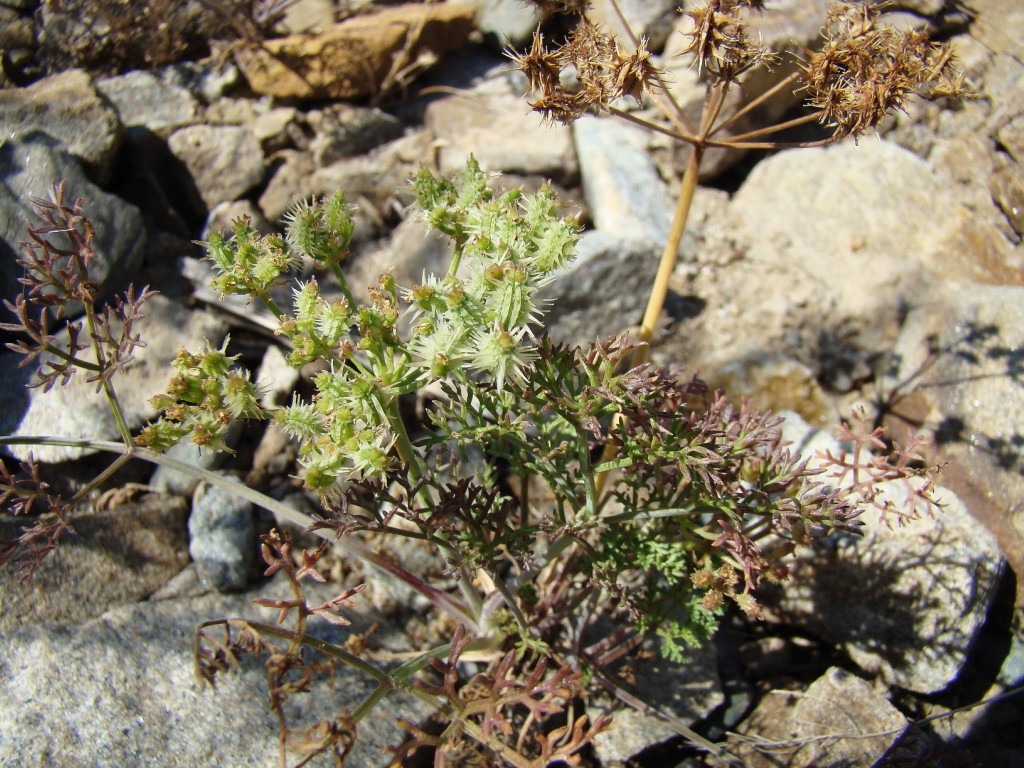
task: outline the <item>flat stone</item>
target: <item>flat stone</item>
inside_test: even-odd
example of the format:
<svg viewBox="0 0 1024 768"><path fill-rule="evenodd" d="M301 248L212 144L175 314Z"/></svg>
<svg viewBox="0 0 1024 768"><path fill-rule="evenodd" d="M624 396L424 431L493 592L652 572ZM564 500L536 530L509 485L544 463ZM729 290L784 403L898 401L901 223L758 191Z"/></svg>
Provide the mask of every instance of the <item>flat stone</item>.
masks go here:
<svg viewBox="0 0 1024 768"><path fill-rule="evenodd" d="M4 608L0 618L0 633L8 634L23 626L43 622L79 623L87 621L114 607L146 599L188 565L187 504L184 499L151 494L141 501L98 512L75 515L71 521L75 531L61 538L59 548L45 559L30 584L21 584L10 567L0 568L0 600ZM0 541L16 539L22 528L33 525L33 519L0 516Z"/></svg>
<svg viewBox="0 0 1024 768"><path fill-rule="evenodd" d="M835 666L803 691L771 691L739 729L742 736L752 737L752 742L743 742L732 736L727 744L729 751L753 768L772 768L782 765L792 768L846 768L850 766L871 766L884 755L907 723L906 718L867 682ZM757 750L750 745L759 741L784 743L777 749ZM836 734L835 738L818 738Z"/></svg>
<svg viewBox="0 0 1024 768"><path fill-rule="evenodd" d="M170 78L161 76L153 72L137 70L121 75L99 80L96 84L97 89L114 104L124 126L143 126L153 131L184 126L196 122L199 111L199 102L186 87Z"/></svg>
<svg viewBox="0 0 1024 768"><path fill-rule="evenodd" d="M5 632L0 650L0 733L4 733L3 760L11 765L154 765L181 768L214 762L224 766L271 765L278 760L278 722L267 704L266 671L262 662L243 657L239 674L220 676L215 690L201 688L194 675L193 638L198 623L230 616L273 623L275 614L252 604L253 596L292 597L287 585L280 578L250 593L228 596L214 594L144 603L115 609L92 620L61 625L32 623ZM383 765L387 760L386 748L406 739L394 722L398 714L413 721L426 717L429 708L409 695L391 693L359 724L357 742L348 759L352 765ZM292 726L307 725L355 708L375 687L374 681L342 665L336 671L333 686L321 676L312 695L290 696L287 708ZM351 612L356 627L333 628L318 620L309 625L310 632L338 644L370 623ZM334 584L330 591L310 589L310 600L327 599L341 590ZM374 638L396 633L383 627Z"/></svg>
<svg viewBox="0 0 1024 768"><path fill-rule="evenodd" d="M458 174L464 170L468 158L472 153L484 171L529 175L540 175L560 184L571 185L577 179L578 167L570 129L562 125L545 123L540 115L531 111L522 96L522 88L507 73L508 67L503 65L500 69L492 69L481 82L464 93L432 102L426 109L425 124L438 141L438 169L444 174Z"/></svg>
<svg viewBox="0 0 1024 768"><path fill-rule="evenodd" d="M293 35L263 41L259 47L241 47L235 53L236 60L254 92L284 98L310 99L315 98L352 99L374 95L384 83L394 64L394 56L403 55L410 35L415 35L407 63L438 58L462 45L473 27L474 13L470 6L445 4L441 5L407 5L386 9L374 14L354 17L326 29L319 35Z"/></svg>
<svg viewBox="0 0 1024 768"><path fill-rule="evenodd" d="M23 269L14 262L22 253L21 242L27 239L26 224L40 225L30 200L34 198L49 200L51 186L63 180L65 184L65 202L70 204L80 197L85 203L83 212L93 224L95 234L93 244L96 255L90 266L90 278L98 285L108 288L108 281L119 282L134 270L142 259L145 235L142 217L138 209L120 198L104 191L88 179L80 164L70 155L62 143L47 133L35 130L0 138L0 289L5 298L12 297L23 289L17 281L23 276ZM73 304L68 311L73 315L82 311ZM4 308L5 321L11 316Z"/></svg>
<svg viewBox="0 0 1024 768"><path fill-rule="evenodd" d="M967 286L953 286L946 296L911 310L892 355L899 368L881 384L883 390L899 383L906 402L920 400L921 431L932 437L937 449L937 461L948 463L941 480L965 500L974 515L996 535L1003 551L1018 576L1018 605L1024 605L1024 589L1019 576L1024 573L1024 514L1020 502L1024 495L1021 437L1024 432L1024 390L1022 386L1021 361L1024 288L1009 286ZM904 409L898 402L897 413Z"/></svg>
<svg viewBox="0 0 1024 768"><path fill-rule="evenodd" d="M205 206L209 209L222 202L236 200L261 182L264 171L264 160L259 141L249 128L242 126L224 126L194 125L177 130L168 138L168 145L171 151L186 167Z"/></svg>
<svg viewBox="0 0 1024 768"><path fill-rule="evenodd" d="M117 111L94 87L91 77L83 70L69 70L39 81L25 88L0 90L0 135L11 136L17 133L41 130L62 143L69 153L81 161L93 179L101 184L109 180L124 130Z"/></svg>
<svg viewBox="0 0 1024 768"><path fill-rule="evenodd" d="M937 488L935 495L943 509L901 526L883 521L878 510L869 507L861 517L863 535L816 540L809 548L799 549L790 564L791 578L779 587L762 587L768 619L806 628L818 636L845 649L853 661L869 674L880 676L886 683L923 694L938 693L956 680L991 605L1005 565L994 536L970 515L958 498L945 488ZM881 485L883 497L900 510L909 510L905 487L894 480Z"/></svg>
<svg viewBox="0 0 1024 768"><path fill-rule="evenodd" d="M659 657L641 664L637 670L635 693L641 701L689 726L705 717L725 700L717 670L718 661L714 645L709 642L696 649L687 649L681 662L671 662ZM597 738L594 745L595 753L603 765L614 765L628 760L648 748L677 737L678 733L669 723L653 714L641 712L627 706L618 706L606 711L599 705L596 710L612 715L611 727Z"/></svg>
<svg viewBox="0 0 1024 768"><path fill-rule="evenodd" d="M573 123L573 134L579 159L584 195L589 213L596 229L623 240L642 239L661 245L666 241L672 218L674 197L660 177L647 149L649 135L646 131L614 119L585 116Z"/></svg>
<svg viewBox="0 0 1024 768"><path fill-rule="evenodd" d="M48 435L74 439L118 440L116 424L106 397L79 371L67 386L57 385L47 393L38 388L27 390L23 386L32 370L17 368L20 356L8 354L0 357L0 432L19 436ZM139 325L147 346L136 350L135 360L124 373L115 377L113 382L130 428L136 428L155 415L147 399L164 391L173 374L170 364L179 348L198 349L204 338L217 346L224 334L223 321L206 310L191 310L160 296L155 296L144 305L145 320ZM10 454L24 460L31 451L37 460L50 463L78 458L84 454L84 449L49 446L17 445L8 447Z"/></svg>
<svg viewBox="0 0 1024 768"><path fill-rule="evenodd" d="M584 345L597 339L617 335L640 323L659 260L660 248L642 240L622 240L598 230L585 232L579 242L576 259L563 274L539 292L538 299L549 302L544 328L554 341L576 345Z"/></svg>

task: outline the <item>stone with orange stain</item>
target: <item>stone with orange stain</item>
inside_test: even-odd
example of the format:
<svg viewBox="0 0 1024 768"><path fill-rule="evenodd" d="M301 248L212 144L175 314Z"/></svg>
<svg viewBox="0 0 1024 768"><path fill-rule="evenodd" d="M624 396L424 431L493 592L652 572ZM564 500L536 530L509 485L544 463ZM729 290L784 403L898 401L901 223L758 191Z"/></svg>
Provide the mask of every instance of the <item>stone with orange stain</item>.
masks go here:
<svg viewBox="0 0 1024 768"><path fill-rule="evenodd" d="M467 5L403 5L370 15L354 17L339 23L319 34L295 34L262 42L262 46L245 46L235 52L236 61L253 91L259 94L285 98L313 99L318 98L352 99L375 95L388 80L401 72L431 63L464 43L474 26L474 9Z"/></svg>

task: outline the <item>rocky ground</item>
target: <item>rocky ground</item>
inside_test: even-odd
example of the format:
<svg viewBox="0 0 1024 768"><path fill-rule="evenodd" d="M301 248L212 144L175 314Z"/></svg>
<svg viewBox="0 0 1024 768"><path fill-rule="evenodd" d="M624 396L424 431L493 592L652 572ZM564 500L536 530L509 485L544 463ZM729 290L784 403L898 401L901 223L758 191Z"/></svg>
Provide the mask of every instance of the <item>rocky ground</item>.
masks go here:
<svg viewBox="0 0 1024 768"><path fill-rule="evenodd" d="M1024 10L1016 0L906 0L896 4L900 22L928 28L955 45L977 97L957 106L913 104L874 135L824 148L710 157L652 356L660 363L682 364L728 392L787 415L787 436L809 455L835 444L827 429L859 404L900 434L930 434L930 460L942 463L943 513L896 532L869 518L865 537L799 556L792 582L770 599L767 620L754 625L733 617L684 670L654 663L636 691L756 766L966 765L1024 766L1019 743L1024 697L973 706L1024 684L1024 586L1024 389L1022 361L1024 294ZM244 213L266 231L277 229L294 201L342 189L359 210L352 285L365 284L391 264L400 285L445 262L444 246L407 217L408 180L421 165L456 173L470 153L512 185L552 181L587 222L578 260L554 287L549 329L558 339L581 343L638 322L671 218L684 152L613 118L586 117L571 127L544 124L523 102L524 84L501 54L503 38L526 42L538 19L518 3L501 0L388 8L343 24L332 0L299 0L284 21L293 34L254 45L254 30L205 3L167 4L184 34L173 45L146 21L127 27L86 13L93 3L0 0L0 136L0 288L7 297L19 290L14 262L33 198L65 178L69 197L83 196L97 232L97 280L110 292L132 282L158 288L144 331L148 344L119 385L133 428L152 416L145 399L165 386L175 349L226 337L278 403L300 385L255 307L217 302L195 242ZM119 488L43 568L27 590L0 573L0 765L264 765L277 759L276 724L261 695L262 671L252 666L213 693L201 693L192 678L191 635L197 622L224 615L258 616L249 598L285 588L259 579L253 537L269 521L243 501L174 473L139 465L118 477ZM29 391L15 355L0 355L0 433L117 439L113 418L92 385ZM707 763L657 717L624 709L589 759L591 765L688 766ZM291 504L310 504L289 479L294 457L277 431L239 433L236 457L219 468ZM671 2L625 2L626 14L659 52L678 99L697 106L703 89L677 53L682 44ZM817 0L780 0L759 27L766 40L812 45L822 20ZM353 765L384 765L381 749L402 739L390 716L425 718L421 703L391 698L351 758ZM400 596L382 583L357 627L379 620L381 642L401 645ZM89 476L97 460L73 448L32 449L71 485ZM355 677L335 686L333 704L359 700L366 683ZM202 50L210 35L236 40L234 46ZM178 455L215 467L217 458L181 449ZM0 516L0 539L12 536L20 523ZM788 116L793 101L779 98L767 111ZM616 24L605 1L594 14Z"/></svg>

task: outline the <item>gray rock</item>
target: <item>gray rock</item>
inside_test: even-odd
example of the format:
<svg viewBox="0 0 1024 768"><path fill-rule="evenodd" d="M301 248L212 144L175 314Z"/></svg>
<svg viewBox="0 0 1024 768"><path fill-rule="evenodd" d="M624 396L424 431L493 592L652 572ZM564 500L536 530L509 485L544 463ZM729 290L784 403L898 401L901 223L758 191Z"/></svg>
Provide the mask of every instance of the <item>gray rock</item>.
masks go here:
<svg viewBox="0 0 1024 768"><path fill-rule="evenodd" d="M256 535L252 504L243 497L219 486L209 486L204 484L197 489L193 498L192 513L189 519L189 552L196 565L198 574L203 583L222 592L242 590L247 585L256 553Z"/></svg>
<svg viewBox="0 0 1024 768"><path fill-rule="evenodd" d="M58 549L46 559L29 584L19 584L15 571L8 567L0 569L0 596L4 609L0 617L0 633L7 634L24 625L45 622L79 623L87 621L111 608L145 599L187 566L187 529L188 507L183 499L151 494L139 503L129 503L102 511L73 516L72 522L75 532L62 538ZM17 538L22 528L34 521L0 515L0 540L8 541Z"/></svg>
<svg viewBox="0 0 1024 768"><path fill-rule="evenodd" d="M537 7L515 0L470 0L470 4L477 6L477 26L495 46L504 49L507 45L520 46L528 44L532 38L534 32L541 20L541 15Z"/></svg>
<svg viewBox="0 0 1024 768"><path fill-rule="evenodd" d="M195 96L205 104L210 105L240 83L241 74L235 64L229 60L225 61L218 57L214 57L197 62L182 62L170 65L164 70L169 81L176 84L183 84Z"/></svg>
<svg viewBox="0 0 1024 768"><path fill-rule="evenodd" d="M179 129L168 138L168 145L171 151L186 167L206 208L211 208L221 202L238 199L262 181L264 170L264 161L261 146L250 128L239 126L222 126L196 125Z"/></svg>
<svg viewBox="0 0 1024 768"><path fill-rule="evenodd" d="M323 168L317 168L310 154L292 151L281 152L284 161L271 179L259 200L259 206L268 220L279 223L297 201L331 194L339 190L343 191L347 201L355 205L356 239L363 240L383 231L383 217L404 209L409 202L408 183L430 152L430 134L421 129L378 148L365 155L344 159Z"/></svg>
<svg viewBox="0 0 1024 768"><path fill-rule="evenodd" d="M751 741L744 742L732 736L727 743L730 752L752 768L769 768L783 764L792 768L846 768L850 766L871 766L885 754L906 724L906 718L867 682L834 666L802 692L773 691L765 697L739 730L742 736L752 737ZM752 746L760 742L783 742L783 749L757 750ZM820 738L840 733L849 737ZM726 763L712 762L717 766Z"/></svg>
<svg viewBox="0 0 1024 768"><path fill-rule="evenodd" d="M200 104L188 89L165 72L153 72L138 70L121 75L99 80L96 84L97 89L112 102L117 109L122 123L127 126L143 126L154 131L190 125L197 120Z"/></svg>
<svg viewBox="0 0 1024 768"><path fill-rule="evenodd" d="M522 95L524 87L519 78L510 74L507 63L491 70L482 81L463 93L433 102L428 106L424 120L427 127L436 138L438 167L443 174L455 174L462 171L471 153L485 171L544 176L559 184L570 186L576 180L578 169L570 129L562 125L545 123L539 114L531 112Z"/></svg>
<svg viewBox="0 0 1024 768"><path fill-rule="evenodd" d="M324 109L310 111L306 117L315 134L310 145L316 167L323 167L343 159L365 153L381 145L399 138L404 130L401 121L377 108L366 108L343 104L336 104Z"/></svg>
<svg viewBox="0 0 1024 768"><path fill-rule="evenodd" d="M682 662L670 662L658 657L641 665L638 669L636 691L638 698L655 709L689 726L705 717L725 700L717 670L717 656L713 643L707 643L700 648L688 650ZM652 713L644 713L630 707L620 706L607 711L613 718L610 729L599 736L595 743L595 752L602 765L614 765L628 760L648 748L677 737L679 733L668 722ZM604 707L597 705L595 709L604 712Z"/></svg>
<svg viewBox="0 0 1024 768"><path fill-rule="evenodd" d="M672 26L679 3L674 0L618 0L618 4L633 35L637 38L645 37L649 43L649 50L660 51L664 46L673 28ZM617 36L624 41L628 41L622 23L610 0L594 0L588 13L589 18Z"/></svg>
<svg viewBox="0 0 1024 768"><path fill-rule="evenodd" d="M1019 351L1023 342L1024 288L1013 286L955 286L931 303L922 303L910 312L893 352L894 375L880 384L885 392L899 385L905 403L916 401L923 431L937 443L940 461L949 461L941 480L970 504L971 511L995 533L1006 556L1018 574L1024 573L1024 514L1020 499L1024 498L1022 438L1024 434L1024 382ZM1024 587L1018 585L1018 595L1024 600Z"/></svg>
<svg viewBox="0 0 1024 768"><path fill-rule="evenodd" d="M70 70L41 80L26 88L0 90L0 134L7 136L41 130L64 144L68 152L80 160L96 183L102 184L109 180L114 160L123 137L123 126L115 109L95 88L89 75L82 70Z"/></svg>
<svg viewBox="0 0 1024 768"><path fill-rule="evenodd" d="M90 266L91 279L103 288L109 279L119 281L136 267L142 258L144 239L143 220L137 208L103 191L87 179L81 167L58 140L38 130L0 139L0 289L5 297L11 297L22 290L17 281L24 272L14 262L22 253L20 243L26 239L26 223L38 224L30 202L31 198L49 199L49 190L54 183L66 181L65 201L72 204L79 197L85 201L84 213L92 221L95 231L94 248L96 255Z"/></svg>
<svg viewBox="0 0 1024 768"><path fill-rule="evenodd" d="M0 358L0 399L0 433L19 435L51 435L74 439L119 439L116 424L105 396L79 374L66 386L57 386L48 392L23 387L29 372L17 367L21 358L8 353ZM155 415L147 399L165 390L173 372L170 365L179 347L198 349L205 338L217 346L225 333L222 321L207 311L191 310L157 295L145 305L146 318L141 325L142 335L148 346L135 350L135 360L126 372L115 377L114 384L130 428L136 428ZM31 450L38 461L55 462L81 457L84 449L49 446L10 446L9 452L23 460Z"/></svg>
<svg viewBox="0 0 1024 768"><path fill-rule="evenodd" d="M184 768L213 762L226 766L272 765L278 761L278 723L267 702L265 665L247 657L242 660L239 674L220 677L216 689L202 690L194 675L193 638L198 623L229 616L274 623L274 614L251 604L255 595L288 599L290 591L280 578L252 593L228 596L210 594L197 598L142 603L114 610L85 623L64 625L29 624L6 633L0 651L0 731L3 735L2 760L5 765L72 765L89 766L158 765L167 768ZM357 743L348 758L352 765L382 765L387 762L386 747L400 743L405 737L393 722L398 714L415 721L429 714L426 706L409 695L392 693L359 724ZM341 665L332 686L321 676L312 694L291 697L287 706L292 725L305 725L355 708L376 686L372 680ZM333 629L316 620L309 630L338 644L370 623L353 614L356 627ZM312 588L311 600L327 599L332 595ZM374 639L397 633L383 628Z"/></svg>
<svg viewBox="0 0 1024 768"><path fill-rule="evenodd" d="M991 605L1005 565L996 540L951 491L940 487L935 490L943 509L901 526L895 523L893 514L884 522L878 510L869 506L861 517L863 535L817 540L810 548L798 550L791 565L792 578L780 587L764 588L768 618L799 625L844 648L854 662L869 674L878 675L889 684L924 694L939 693L957 678ZM793 441L815 466L820 463L813 452L827 449L838 455L840 448L822 432L809 429L793 414L787 416L785 439ZM882 484L880 500L888 501L894 510L909 511L906 488L898 481Z"/></svg>
<svg viewBox="0 0 1024 768"><path fill-rule="evenodd" d="M857 145L845 143L824 149L801 149L782 152L759 163L733 198L728 214L708 220L708 225L724 231L740 250L738 258L724 259L693 274L688 288L706 303L700 316L678 327L681 351L707 371L724 362L762 353L780 353L808 363L807 353L833 338L852 333L864 349L887 349L901 304L924 303L943 281L1018 282L1020 255L992 222L977 218L945 175L938 174L913 153L885 141L866 140Z"/></svg>
<svg viewBox="0 0 1024 768"><path fill-rule="evenodd" d="M554 341L583 346L596 339L616 335L640 323L647 300L647 294L657 269L661 249L647 242L634 240L624 241L600 231L585 232L580 241L576 258L567 271L540 292L540 300L550 302L544 328Z"/></svg>
<svg viewBox="0 0 1024 768"><path fill-rule="evenodd" d="M191 497L201 481L197 476L163 465L158 465L148 484L154 489L184 497ZM213 470L224 462L224 454L202 449L187 439L169 448L163 455L201 469ZM225 441L229 446L234 442L229 436Z"/></svg>
<svg viewBox="0 0 1024 768"><path fill-rule="evenodd" d="M584 195L589 213L597 230L624 240L646 240L660 245L666 241L672 218L673 196L661 179L647 149L648 132L614 119L585 117L573 123L573 133L580 164Z"/></svg>

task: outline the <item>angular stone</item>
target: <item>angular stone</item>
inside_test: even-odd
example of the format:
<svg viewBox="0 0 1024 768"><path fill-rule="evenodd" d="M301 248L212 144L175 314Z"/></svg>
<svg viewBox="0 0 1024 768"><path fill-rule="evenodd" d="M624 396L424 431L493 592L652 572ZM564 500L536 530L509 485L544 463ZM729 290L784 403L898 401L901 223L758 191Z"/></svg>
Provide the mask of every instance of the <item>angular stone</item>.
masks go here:
<svg viewBox="0 0 1024 768"><path fill-rule="evenodd" d="M473 9L468 6L446 4L442 5L403 5L370 15L354 17L327 29L319 35L295 35L263 41L259 47L242 47L235 52L236 59L253 92L285 98L325 98L352 99L373 95L381 88L395 64L395 56L405 56L411 35L415 35L405 64L434 60L461 46L472 29L474 21Z"/></svg>
<svg viewBox="0 0 1024 768"><path fill-rule="evenodd" d="M365 108L344 104L337 104L322 110L314 110L307 114L307 119L316 134L309 144L317 167L324 167L339 160L365 153L381 145L399 138L403 132L403 126L397 118L376 108Z"/></svg>
<svg viewBox="0 0 1024 768"><path fill-rule="evenodd" d="M103 288L109 279L118 283L137 266L142 257L145 238L142 216L136 208L118 197L105 192L88 179L79 164L69 154L60 141L40 130L0 139L0 289L4 298L9 298L22 291L18 280L24 273L14 260L22 254L21 242L27 239L26 224L38 225L41 221L35 216L30 200L34 198L49 200L50 186L63 180L65 184L65 202L72 203L79 197L85 200L84 213L92 222L95 233L93 244L96 255L90 266L90 278ZM10 317L5 308L1 313Z"/></svg>
<svg viewBox="0 0 1024 768"><path fill-rule="evenodd" d="M5 633L0 648L0 722L4 760L11 765L203 765L213 760L224 766L274 765L278 759L278 721L268 704L265 662L243 657L239 673L222 675L215 689L203 689L194 677L193 638L199 622L234 616L273 624L275 613L251 604L254 596L290 599L291 593L283 579L277 579L253 592L228 596L214 594L141 603L116 609L86 622L61 625L28 624ZM388 759L386 747L401 743L406 737L393 722L400 715L415 722L429 714L429 707L406 693L389 693L358 726L356 743L347 761L354 765L384 765ZM375 681L341 664L331 686L326 675L319 677L312 694L290 696L287 709L292 726L302 726L355 709L375 687ZM339 644L371 623L352 610L353 627L331 627L316 619L309 626L310 633ZM307 585L310 602L317 603L336 595L341 589L336 583L325 589ZM374 636L375 641L399 633L383 626Z"/></svg>
<svg viewBox="0 0 1024 768"><path fill-rule="evenodd" d="M689 726L705 717L725 700L717 670L718 660L713 643L705 643L701 648L687 650L681 662L668 662L659 656L640 665L636 677L636 694L640 700ZM613 717L610 729L599 736L595 743L595 752L603 765L616 765L626 761L648 748L677 737L679 733L662 718L624 706L618 706L607 712Z"/></svg>
<svg viewBox="0 0 1024 768"><path fill-rule="evenodd" d="M262 181L264 170L264 161L260 144L251 130L242 126L224 126L196 125L177 130L168 138L168 145L171 151L186 167L207 210L219 203L238 199Z"/></svg>
<svg viewBox="0 0 1024 768"><path fill-rule="evenodd" d="M487 37L489 43L502 50L509 45L520 46L528 44L542 19L540 11L534 6L514 0L469 0L469 4L477 7L477 26Z"/></svg>
<svg viewBox="0 0 1024 768"><path fill-rule="evenodd" d="M8 137L18 133L41 130L62 143L68 152L80 160L96 182L102 184L109 180L115 158L122 139L124 129L117 112L93 85L91 77L83 70L69 70L44 79L25 88L0 90L0 134Z"/></svg>
<svg viewBox="0 0 1024 768"><path fill-rule="evenodd" d="M187 88L171 79L153 72L138 70L121 75L100 80L96 84L97 89L113 103L119 113L121 121L125 126L143 126L153 131L184 126L196 122L199 111L199 103Z"/></svg>
<svg viewBox="0 0 1024 768"><path fill-rule="evenodd" d="M802 692L774 691L764 698L740 729L741 735L751 737L753 742L742 742L734 737L726 744L730 752L752 768L772 768L782 765L792 768L842 768L874 765L895 741L907 719L867 682L834 666ZM756 750L750 745L758 742L781 742L787 745L784 749ZM818 738L841 733L849 738Z"/></svg>
<svg viewBox="0 0 1024 768"><path fill-rule="evenodd" d="M672 217L673 196L661 178L647 150L648 133L617 120L587 116L573 123L573 134L579 159L584 195L589 213L596 229L623 240L641 239L660 245L666 241Z"/></svg>
<svg viewBox="0 0 1024 768"><path fill-rule="evenodd" d="M16 367L21 357L9 354L0 357L0 433L24 436L48 435L74 439L118 439L118 431L107 398L79 371L67 386L56 386L47 393L38 388L26 390L24 384L32 371ZM136 428L155 415L147 400L157 393L164 392L173 372L170 365L179 347L198 349L204 338L217 345L224 333L223 321L207 311L191 310L160 296L155 296L143 306L146 319L137 325L147 346L135 350L135 360L124 373L115 377L114 385L130 428ZM8 447L9 453L24 460L31 451L38 461L55 462L83 456L83 449L52 446L17 445Z"/></svg>
<svg viewBox="0 0 1024 768"><path fill-rule="evenodd" d="M433 102L427 107L425 123L438 141L438 166L443 174L457 174L464 170L468 158L472 153L484 171L543 176L559 184L570 185L575 182L578 167L570 129L565 126L545 123L539 114L531 112L522 97L522 88L503 72L508 68L503 66L501 70L489 72L481 83L463 93Z"/></svg>
<svg viewBox="0 0 1024 768"><path fill-rule="evenodd" d="M45 559L30 584L18 583L16 573L8 567L0 569L0 600L4 608L0 616L0 633L7 634L21 626L43 622L79 623L87 621L114 607L147 599L188 564L187 505L184 499L159 495L151 495L140 501L97 512L74 516L71 522L76 532L62 537L58 550ZM7 541L17 538L22 528L34 522L25 518L0 516L0 540Z"/></svg>
<svg viewBox="0 0 1024 768"><path fill-rule="evenodd" d="M1003 551L1018 576L1018 605L1024 606L1024 586L1019 574L1024 574L1024 518L1021 437L1024 433L1024 389L1022 385L1021 350L1024 345L1024 287L971 285L967 288L954 285L947 294L910 312L892 355L898 366L892 378L881 383L884 392L899 383L907 401L918 400L922 432L932 436L937 448L936 461L948 462L940 478L966 502L973 513L997 536Z"/></svg>
<svg viewBox="0 0 1024 768"><path fill-rule="evenodd" d="M559 275L554 282L540 291L538 298L549 303L544 328L554 341L576 345L583 345L600 338L617 335L640 323L657 267L660 248L642 240L622 240L600 231L588 231L581 237L575 260L564 274Z"/></svg>
<svg viewBox="0 0 1024 768"><path fill-rule="evenodd" d="M935 494L943 509L901 526L883 521L878 510L871 507L861 516L863 535L816 540L809 548L799 548L790 566L791 578L779 587L761 587L768 619L808 628L814 634L844 648L854 662L871 675L879 675L886 683L924 694L939 693L957 678L994 598L1005 565L996 540L951 491L940 487ZM784 434L815 467L824 448L839 456L840 447L821 432L809 429L794 414L787 416ZM905 485L892 480L880 487L879 501L891 503L893 510L910 511Z"/></svg>
<svg viewBox="0 0 1024 768"><path fill-rule="evenodd" d="M617 0L617 4L634 36L638 39L642 37L648 40L648 50L660 51L664 46L672 30L679 3L674 0ZM611 0L594 0L588 13L590 19L623 40L627 40L623 26Z"/></svg>
<svg viewBox="0 0 1024 768"><path fill-rule="evenodd" d="M195 493L188 527L190 537L189 552L195 564L201 583L222 592L242 590L247 585L256 553L256 535L252 503L241 496L219 486L201 486Z"/></svg>

